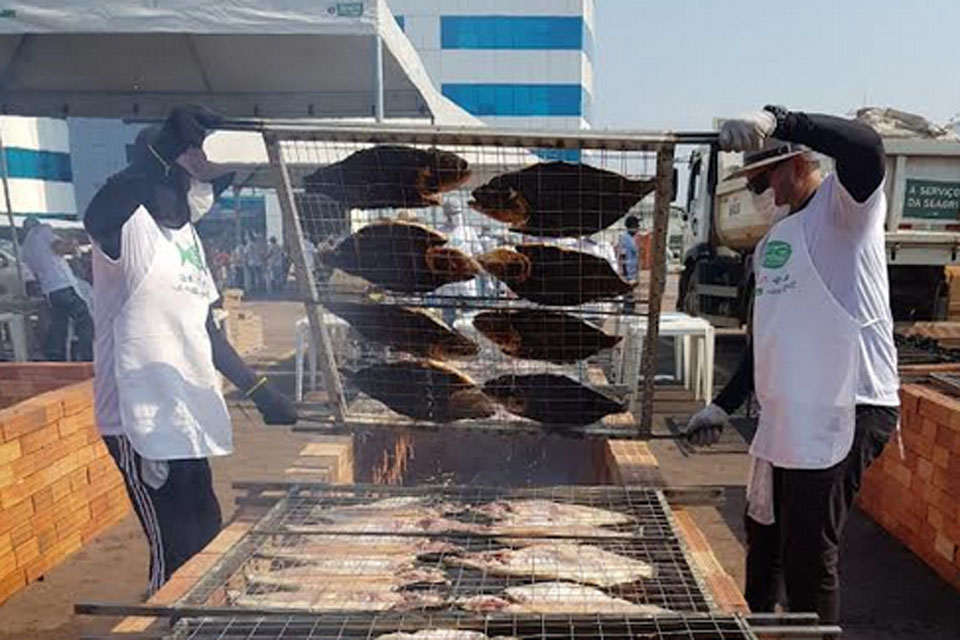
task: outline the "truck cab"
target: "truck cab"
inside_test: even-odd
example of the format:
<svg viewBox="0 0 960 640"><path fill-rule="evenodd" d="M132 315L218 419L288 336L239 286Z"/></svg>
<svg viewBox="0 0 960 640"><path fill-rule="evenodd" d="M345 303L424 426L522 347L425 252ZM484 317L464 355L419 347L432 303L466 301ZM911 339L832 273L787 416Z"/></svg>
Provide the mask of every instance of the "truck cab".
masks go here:
<svg viewBox="0 0 960 640"><path fill-rule="evenodd" d="M885 225L888 269L894 320L901 321L944 319L946 312L945 266L960 264L960 142L907 138L885 139L886 175L883 184L889 208ZM718 152L714 146L697 147L690 155L683 256L684 268L680 283L678 307L690 314L705 317L717 326L740 326L747 323L752 295L752 250L772 226L776 210L770 192L757 196L748 191L745 178L723 179L742 164L742 154ZM833 170L832 159L821 157L821 168L825 173Z"/></svg>

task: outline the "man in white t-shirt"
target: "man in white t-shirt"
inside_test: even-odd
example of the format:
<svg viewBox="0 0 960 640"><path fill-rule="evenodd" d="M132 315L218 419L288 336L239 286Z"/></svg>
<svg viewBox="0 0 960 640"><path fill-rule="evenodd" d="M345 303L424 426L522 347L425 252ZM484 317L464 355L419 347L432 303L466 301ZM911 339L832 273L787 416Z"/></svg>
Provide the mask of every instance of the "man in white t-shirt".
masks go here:
<svg viewBox="0 0 960 640"><path fill-rule="evenodd" d="M109 179L91 201L83 221L94 242L95 408L100 433L124 477L129 496L150 544L150 592L157 590L177 568L205 546L221 529L220 507L213 490L209 458L232 453L232 425L220 387L219 371L256 404L267 424L291 424L297 420L296 408L265 379L249 369L215 325L209 306L220 298L206 262L204 249L193 223L209 211L217 195L231 183L232 175L206 159L201 147L208 128L218 121L215 115L200 107L175 108L162 127L149 127L137 135L130 166Z"/></svg>
<svg viewBox="0 0 960 640"><path fill-rule="evenodd" d="M752 342L737 373L712 404L692 418L686 430L694 444L712 444L731 414L755 389L760 406L759 424L751 445L752 465L747 488L747 573L745 594L752 611L774 611L781 581L785 587L789 611L818 613L823 624L839 621L839 585L838 562L841 534L865 469L882 450L898 423L898 372L887 276L884 228L887 206L884 191L884 152L881 138L864 124L826 115L795 112L768 106L763 111L724 123L719 140L722 150L745 152L744 167L729 177L746 176L749 190L757 194L770 190L783 213L754 251L755 286ZM836 172L823 177L811 150L834 158Z"/></svg>
<svg viewBox="0 0 960 640"><path fill-rule="evenodd" d="M22 246L23 260L36 277L50 308L51 323L44 341L43 353L47 360L63 362L66 358L66 343L71 320L78 343L74 356L75 360L92 361L93 324L87 304L77 290L77 279L64 256L75 251L75 244L58 237L50 225L42 223L36 218L31 216L24 221L23 228L26 233Z"/></svg>

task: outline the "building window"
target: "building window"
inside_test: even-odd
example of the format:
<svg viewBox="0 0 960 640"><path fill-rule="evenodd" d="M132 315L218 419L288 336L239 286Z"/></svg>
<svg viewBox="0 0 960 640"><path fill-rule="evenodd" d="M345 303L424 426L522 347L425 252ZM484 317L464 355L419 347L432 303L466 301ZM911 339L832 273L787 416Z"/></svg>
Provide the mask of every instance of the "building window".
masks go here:
<svg viewBox="0 0 960 640"><path fill-rule="evenodd" d="M442 49L546 49L579 50L583 49L584 23L581 17L559 16L440 16Z"/></svg>
<svg viewBox="0 0 960 640"><path fill-rule="evenodd" d="M442 84L442 93L473 115L482 116L581 116L583 112L583 99L587 95L580 84Z"/></svg>
<svg viewBox="0 0 960 640"><path fill-rule="evenodd" d="M544 160L555 161L562 161L576 163L581 161L581 149L540 148L534 149L535 154Z"/></svg>

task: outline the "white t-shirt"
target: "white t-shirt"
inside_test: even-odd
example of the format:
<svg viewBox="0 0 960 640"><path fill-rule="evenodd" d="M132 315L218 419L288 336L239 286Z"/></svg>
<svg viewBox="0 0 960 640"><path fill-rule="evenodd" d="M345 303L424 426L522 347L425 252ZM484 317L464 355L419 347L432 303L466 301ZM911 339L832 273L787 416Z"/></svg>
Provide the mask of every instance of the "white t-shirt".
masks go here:
<svg viewBox="0 0 960 640"><path fill-rule="evenodd" d="M48 294L62 289L74 287L76 283L76 279L68 263L64 257L53 250L52 245L57 239L51 226L43 223L31 229L25 238L22 249L24 261L39 282L43 294Z"/></svg>
<svg viewBox="0 0 960 640"><path fill-rule="evenodd" d="M860 341L860 362L856 403L888 406L899 406L897 363L897 355L893 337L893 321L890 307L884 229L887 205L882 183L864 203L857 203L833 174L829 174L820 186L825 198L816 198L801 213L805 237L816 271L832 295L849 314L863 324Z"/></svg>
<svg viewBox="0 0 960 640"><path fill-rule="evenodd" d="M123 435L115 373L115 361L113 324L116 316L146 276L153 262L161 233L155 222L147 216L134 214L123 226L121 232L121 254L119 260L113 260L98 249L94 251L93 270L95 284L93 312L95 330L94 357L95 373L95 410L100 431L104 435Z"/></svg>

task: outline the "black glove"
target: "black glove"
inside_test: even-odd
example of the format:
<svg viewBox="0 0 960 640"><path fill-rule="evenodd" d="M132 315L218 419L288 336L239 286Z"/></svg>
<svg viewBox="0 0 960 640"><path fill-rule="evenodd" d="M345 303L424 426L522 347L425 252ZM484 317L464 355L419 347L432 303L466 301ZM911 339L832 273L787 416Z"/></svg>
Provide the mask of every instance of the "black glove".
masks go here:
<svg viewBox="0 0 960 640"><path fill-rule="evenodd" d="M298 419L298 413L295 405L291 400L276 390L268 381L263 384L252 393L251 397L263 417L266 424L271 425L287 425L296 423Z"/></svg>
<svg viewBox="0 0 960 640"><path fill-rule="evenodd" d="M199 105L189 105L174 108L164 123L154 143L155 150L166 161L168 165L173 163L181 153L191 146L201 147L209 129L216 127L223 120L220 116L206 107Z"/></svg>

